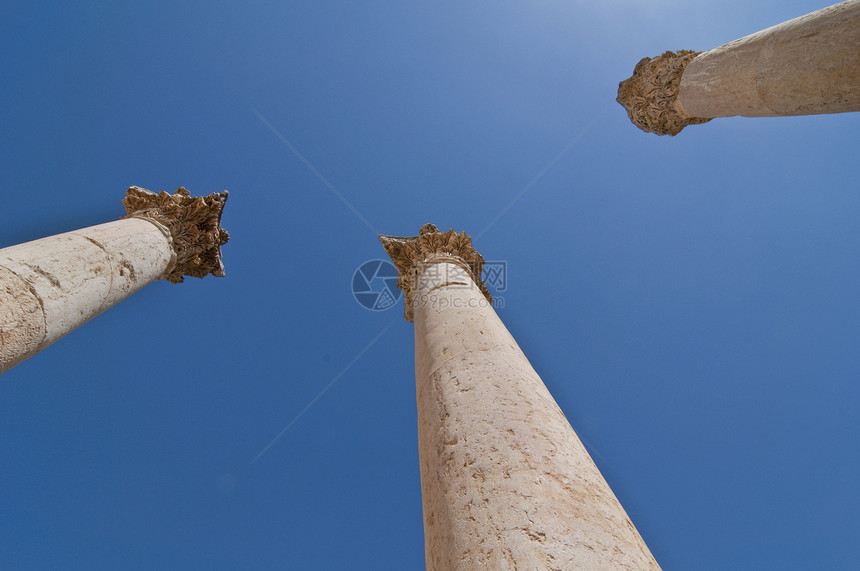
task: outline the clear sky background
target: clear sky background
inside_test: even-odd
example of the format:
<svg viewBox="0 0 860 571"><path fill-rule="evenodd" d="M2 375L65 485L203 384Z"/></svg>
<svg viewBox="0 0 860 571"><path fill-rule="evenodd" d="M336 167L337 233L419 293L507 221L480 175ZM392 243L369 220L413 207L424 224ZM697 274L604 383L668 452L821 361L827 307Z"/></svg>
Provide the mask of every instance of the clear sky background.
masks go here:
<svg viewBox="0 0 860 571"><path fill-rule="evenodd" d="M674 138L642 133L613 99L639 59L671 49L708 49L827 5L822 0L367 2L38 3L6 0L0 7L0 247L117 219L126 187L231 192L223 220L233 239L223 248L227 278L154 283L0 378L0 569L235 568L315 570L424 568L415 407L413 325L402 320L402 301L389 311L367 311L352 298L351 279L360 263L385 256L375 234L414 235L425 221L468 232L486 259L507 262L508 285L500 315L549 388L664 569L856 569L860 531L860 414L860 193L857 164L860 114L762 119L730 118L690 127Z"/></svg>

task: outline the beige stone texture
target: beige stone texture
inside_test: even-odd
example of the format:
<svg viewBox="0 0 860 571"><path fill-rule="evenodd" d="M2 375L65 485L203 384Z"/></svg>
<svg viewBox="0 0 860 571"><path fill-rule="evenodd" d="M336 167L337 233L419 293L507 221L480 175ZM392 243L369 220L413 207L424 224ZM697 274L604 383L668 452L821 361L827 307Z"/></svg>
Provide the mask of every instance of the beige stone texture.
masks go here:
<svg viewBox="0 0 860 571"><path fill-rule="evenodd" d="M690 117L761 116L798 115L860 111L860 0L849 0L783 23L700 54L688 64L683 73L675 106L681 114Z"/></svg>
<svg viewBox="0 0 860 571"><path fill-rule="evenodd" d="M39 346L45 336L45 319L39 299L26 281L0 265L0 373L13 366L38 351Z"/></svg>
<svg viewBox="0 0 860 571"><path fill-rule="evenodd" d="M419 450L424 517L426 565L429 570L516 569L522 570L623 569L659 569L657 563L544 384L496 314L464 264L430 261L417 281L414 302Z"/></svg>
<svg viewBox="0 0 860 571"><path fill-rule="evenodd" d="M494 570L660 569L647 547L544 384L492 308L492 298L481 280L484 260L465 233L441 232L431 224L425 224L416 237L379 236L398 270L398 284L409 304L404 317L415 324L415 366L420 467L424 523L426 568L432 571Z"/></svg>
<svg viewBox="0 0 860 571"><path fill-rule="evenodd" d="M121 220L44 238L0 250L0 292L4 297L0 302L0 327L3 343L0 373L47 346L149 283L163 277L172 263L174 256L170 238L165 228L154 222L136 218Z"/></svg>
<svg viewBox="0 0 860 571"><path fill-rule="evenodd" d="M485 259L472 247L472 239L464 232L440 232L434 225L425 223L417 237L379 236L398 271L398 283L408 303L405 318L415 322L415 379L418 408L418 444L424 517L424 540L427 569L438 571L479 569L483 570L660 569L655 559L543 383L493 309L492 298L480 278Z"/></svg>

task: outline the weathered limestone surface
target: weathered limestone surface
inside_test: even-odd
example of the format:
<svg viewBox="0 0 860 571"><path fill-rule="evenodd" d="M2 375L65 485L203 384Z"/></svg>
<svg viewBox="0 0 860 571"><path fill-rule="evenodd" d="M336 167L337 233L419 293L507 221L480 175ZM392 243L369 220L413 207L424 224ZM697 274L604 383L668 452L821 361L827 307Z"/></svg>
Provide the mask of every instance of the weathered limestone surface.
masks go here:
<svg viewBox="0 0 860 571"><path fill-rule="evenodd" d="M786 22L705 52L695 58L686 68L680 86L676 106L683 115L704 117L800 115L860 111L860 0L850 0Z"/></svg>
<svg viewBox="0 0 860 571"><path fill-rule="evenodd" d="M645 58L638 63L632 77L620 83L617 101L625 107L632 122L644 130L662 135L675 135L688 124L704 123L711 118L741 115L750 117L798 115L860 111L860 0L848 0L753 34L705 52L668 52L655 58Z"/></svg>
<svg viewBox="0 0 860 571"><path fill-rule="evenodd" d="M0 250L0 268L17 279L2 280L4 284L26 284L28 295L11 295L0 300L0 307L27 318L18 320L17 325L4 321L0 325L4 337L3 352L15 352L15 348L6 346L5 337L26 338L28 350L10 362L12 355L4 357L0 364L1 372L54 342L147 284L164 276L174 256L169 238L162 227L141 219L126 219L41 239ZM39 310L33 310L33 297Z"/></svg>
<svg viewBox="0 0 860 571"><path fill-rule="evenodd" d="M428 570L517 569L523 570L622 569L659 569L657 563L543 383L492 308L486 293L475 281L472 266L443 249L414 260L420 270L409 283L413 288L420 471L424 517L426 566Z"/></svg>
<svg viewBox="0 0 860 571"><path fill-rule="evenodd" d="M0 325L0 372L16 364L28 356L37 352L40 344L45 336L45 320L39 299L26 281L0 265Z"/></svg>
<svg viewBox="0 0 860 571"><path fill-rule="evenodd" d="M181 203L184 209L169 208L146 211L131 209L127 218L0 249L0 373L31 356L151 282L164 278L181 282L181 270L188 269L190 275L223 274L220 256L220 245L226 242L226 234L220 227L220 218L226 193L211 195L205 199L189 199L185 191L172 196L162 192L161 202ZM128 197L148 199L161 196L132 186ZM207 200L215 203L216 214L206 205Z"/></svg>

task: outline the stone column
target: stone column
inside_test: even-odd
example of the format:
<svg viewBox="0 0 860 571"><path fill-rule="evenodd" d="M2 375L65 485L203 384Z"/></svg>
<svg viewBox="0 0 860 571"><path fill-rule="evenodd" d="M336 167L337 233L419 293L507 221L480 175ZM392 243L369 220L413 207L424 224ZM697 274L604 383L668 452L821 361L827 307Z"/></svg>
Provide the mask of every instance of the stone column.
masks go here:
<svg viewBox="0 0 860 571"><path fill-rule="evenodd" d="M801 115L860 111L860 0L849 0L786 22L705 52L688 51L668 52L654 58L644 58L636 66L632 77L620 83L617 101L625 107L632 122L643 130L661 135L677 135L686 125L708 122L711 118L741 115L749 117Z"/></svg>
<svg viewBox="0 0 860 571"><path fill-rule="evenodd" d="M228 195L226 191L211 194L207 197L191 197L183 187L173 195L163 192L158 194L132 186L123 200L127 215L119 220L0 249L0 373L28 358L149 283L164 278L175 283L183 282L183 276L203 277L208 274L224 276L220 248L230 237L220 226L222 210Z"/></svg>
<svg viewBox="0 0 860 571"><path fill-rule="evenodd" d="M426 566L428 570L527 569L659 569L657 563L543 383L492 308L490 296L480 277L484 261L465 233L441 232L427 223L416 237L379 236L399 272L398 286L405 292L406 319L415 323L416 378L420 468L424 521Z"/></svg>

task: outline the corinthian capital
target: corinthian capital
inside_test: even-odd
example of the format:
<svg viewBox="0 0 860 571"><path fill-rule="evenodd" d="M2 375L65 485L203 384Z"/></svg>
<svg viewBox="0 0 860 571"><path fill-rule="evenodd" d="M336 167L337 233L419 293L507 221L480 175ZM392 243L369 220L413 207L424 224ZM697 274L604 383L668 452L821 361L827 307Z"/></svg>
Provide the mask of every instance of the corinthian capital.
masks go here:
<svg viewBox="0 0 860 571"><path fill-rule="evenodd" d="M700 52L688 50L681 50L677 52L667 51L662 55L652 58L643 58L636 66L632 76L619 84L617 100L627 110L630 120L642 130L660 135L677 135L686 125L706 123L711 118L698 118L685 116L676 109L675 103L684 69Z"/></svg>
<svg viewBox="0 0 860 571"><path fill-rule="evenodd" d="M212 193L206 197L191 197L189 192L183 187L178 188L173 195L163 191L157 194L145 189L133 186L127 190L127 195L122 201L127 214L124 218L142 218L157 222L169 231L176 258L165 278L172 283L181 283L184 276L203 278L209 274L219 277L225 276L220 247L229 240L229 235L220 225L222 212L229 193L225 190L219 193Z"/></svg>
<svg viewBox="0 0 860 571"><path fill-rule="evenodd" d="M403 237L380 235L379 239L398 271L398 288L404 292L405 310L404 318L410 322L414 320L413 303L416 281L421 273L429 264L448 261L459 265L468 271L471 278L488 300L492 302L492 297L481 278L485 258L472 247L472 239L464 232L457 233L452 230L440 232L434 224L424 224L416 237Z"/></svg>

